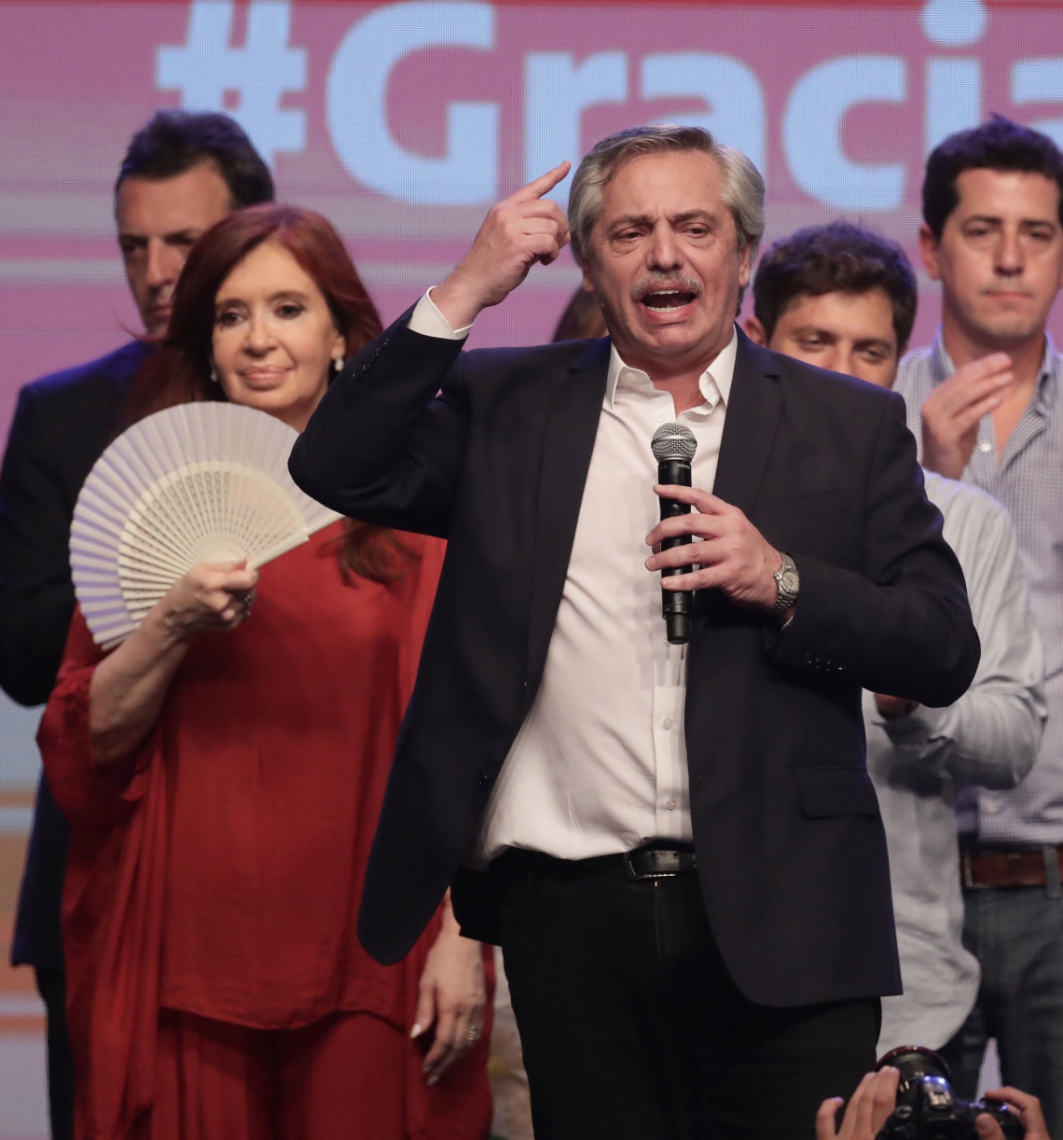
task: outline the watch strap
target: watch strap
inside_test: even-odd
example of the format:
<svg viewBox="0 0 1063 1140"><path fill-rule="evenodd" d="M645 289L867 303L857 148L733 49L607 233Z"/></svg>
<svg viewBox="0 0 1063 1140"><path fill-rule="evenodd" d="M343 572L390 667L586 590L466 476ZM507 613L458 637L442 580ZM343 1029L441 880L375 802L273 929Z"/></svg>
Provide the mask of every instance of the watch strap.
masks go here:
<svg viewBox="0 0 1063 1140"><path fill-rule="evenodd" d="M797 591L792 591L785 588L783 578L789 572L796 574L796 565L790 554L782 553L782 563L778 571L774 575L778 591L777 596L771 608L772 612L778 614L783 614L793 606L798 596Z"/></svg>

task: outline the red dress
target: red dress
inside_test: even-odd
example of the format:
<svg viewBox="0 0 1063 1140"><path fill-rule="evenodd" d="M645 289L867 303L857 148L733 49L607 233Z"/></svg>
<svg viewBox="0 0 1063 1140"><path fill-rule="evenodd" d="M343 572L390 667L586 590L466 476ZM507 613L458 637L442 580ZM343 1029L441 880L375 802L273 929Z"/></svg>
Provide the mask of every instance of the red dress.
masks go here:
<svg viewBox="0 0 1063 1140"><path fill-rule="evenodd" d="M88 688L101 655L77 612L58 679L38 736L50 788L72 827L63 914L70 1027L77 1069L79 1136L103 1140L128 1136L137 1117L152 1103L159 1012L163 1007L263 1030L296 1029L337 1011L369 1012L408 1032L413 1020L420 972L440 927L438 915L404 963L385 968L368 957L354 934L365 868L403 710L409 697L442 561L443 543L417 536L400 536L420 557L404 577L386 585L358 578L345 585L335 549L342 533L339 522L262 569L253 615L235 631L197 636L173 681L153 732L121 772L96 768L88 744ZM435 1086L427 1089L419 1072L424 1048L411 1044L406 1071L394 1075L405 1084L407 1137L484 1137L491 1117L484 1041Z"/></svg>

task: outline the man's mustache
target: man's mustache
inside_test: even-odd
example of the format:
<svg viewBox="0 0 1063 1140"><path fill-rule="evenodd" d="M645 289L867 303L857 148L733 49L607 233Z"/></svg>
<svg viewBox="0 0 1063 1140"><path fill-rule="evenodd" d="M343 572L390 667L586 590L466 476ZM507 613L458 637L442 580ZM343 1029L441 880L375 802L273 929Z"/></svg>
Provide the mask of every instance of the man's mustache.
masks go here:
<svg viewBox="0 0 1063 1140"><path fill-rule="evenodd" d="M648 294L666 289L674 289L679 292L687 293L697 296L702 290L702 286L699 280L684 274L653 272L638 279L633 286L631 296L635 302L639 302Z"/></svg>

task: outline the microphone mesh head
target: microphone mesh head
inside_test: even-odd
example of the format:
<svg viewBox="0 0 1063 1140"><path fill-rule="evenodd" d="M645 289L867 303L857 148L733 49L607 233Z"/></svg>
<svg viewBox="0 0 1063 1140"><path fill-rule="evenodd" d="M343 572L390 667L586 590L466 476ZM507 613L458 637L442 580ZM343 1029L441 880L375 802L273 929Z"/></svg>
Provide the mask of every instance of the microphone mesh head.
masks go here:
<svg viewBox="0 0 1063 1140"><path fill-rule="evenodd" d="M651 443L652 452L658 462L672 459L691 460L696 452L697 444L695 436L689 428L677 422L663 424L653 435Z"/></svg>

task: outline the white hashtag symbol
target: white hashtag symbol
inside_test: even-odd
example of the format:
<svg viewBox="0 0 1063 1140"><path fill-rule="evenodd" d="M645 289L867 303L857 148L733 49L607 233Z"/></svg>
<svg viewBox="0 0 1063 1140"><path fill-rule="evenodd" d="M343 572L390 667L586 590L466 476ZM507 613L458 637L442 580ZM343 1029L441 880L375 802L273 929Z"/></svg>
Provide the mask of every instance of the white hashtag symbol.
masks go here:
<svg viewBox="0 0 1063 1140"><path fill-rule="evenodd" d="M305 48L287 47L291 25L291 0L253 0L248 10L246 44L241 48L230 47L234 15L234 0L192 0L186 44L161 46L156 53L156 84L160 90L180 89L183 108L195 111L226 111L225 98L227 91L237 94L238 106L228 112L240 123L263 158L272 166L276 152L300 152L305 148L306 118L304 111L279 107L283 94L305 90L307 79L307 54Z"/></svg>

